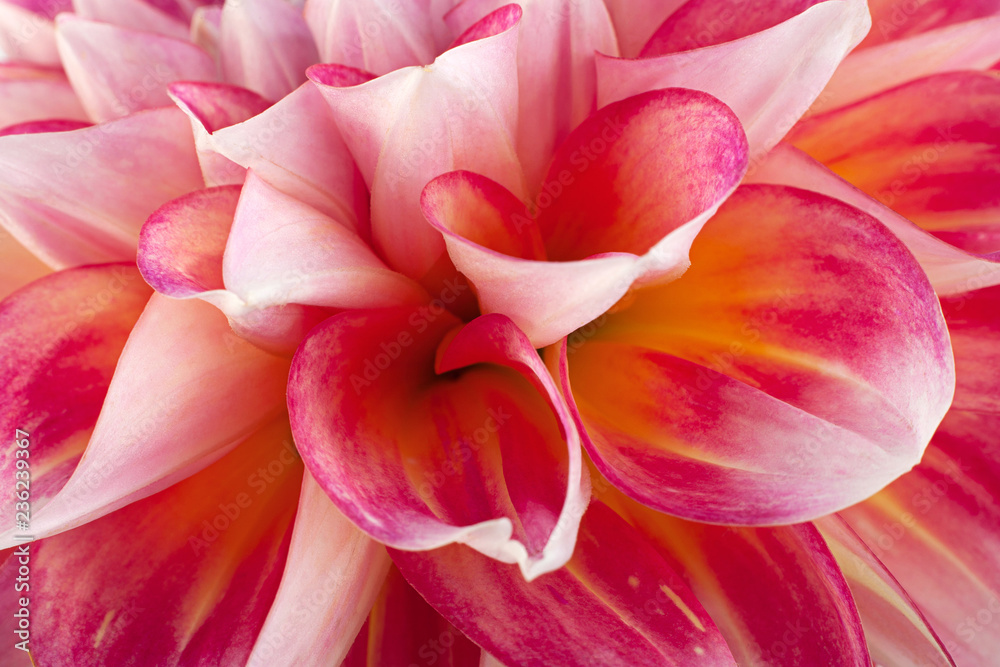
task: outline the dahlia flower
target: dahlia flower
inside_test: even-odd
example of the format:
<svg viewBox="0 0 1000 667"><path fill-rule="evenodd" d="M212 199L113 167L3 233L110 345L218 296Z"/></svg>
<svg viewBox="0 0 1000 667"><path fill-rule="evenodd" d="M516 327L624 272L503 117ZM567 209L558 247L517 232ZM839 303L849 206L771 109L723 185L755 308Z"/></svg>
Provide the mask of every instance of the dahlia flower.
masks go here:
<svg viewBox="0 0 1000 667"><path fill-rule="evenodd" d="M1 664L51 667L121 665L322 666L993 665L1000 647L1000 3L982 0L777 0L305 0L0 0L0 380L0 487L9 504L0 517Z"/></svg>

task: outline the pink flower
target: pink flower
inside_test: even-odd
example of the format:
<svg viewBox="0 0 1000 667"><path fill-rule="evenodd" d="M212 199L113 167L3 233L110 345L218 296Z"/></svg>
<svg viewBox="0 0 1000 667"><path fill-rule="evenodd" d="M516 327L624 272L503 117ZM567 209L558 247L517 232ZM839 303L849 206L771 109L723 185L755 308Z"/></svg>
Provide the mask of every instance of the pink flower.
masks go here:
<svg viewBox="0 0 1000 667"><path fill-rule="evenodd" d="M0 258L1 423L12 439L0 458L0 486L12 500L0 523L7 637L2 664L79 665L331 665L990 664L997 648L1000 356L997 191L999 16L993 3L810 2L491 0L230 0L221 6L194 0L0 1L0 34L9 62L0 66Z"/></svg>

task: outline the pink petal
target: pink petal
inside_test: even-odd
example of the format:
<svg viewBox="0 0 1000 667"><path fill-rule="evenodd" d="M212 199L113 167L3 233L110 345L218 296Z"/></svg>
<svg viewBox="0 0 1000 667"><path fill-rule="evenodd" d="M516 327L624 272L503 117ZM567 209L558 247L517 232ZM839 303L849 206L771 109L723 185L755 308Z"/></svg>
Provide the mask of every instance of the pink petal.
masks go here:
<svg viewBox="0 0 1000 667"><path fill-rule="evenodd" d="M219 130L247 120L265 111L271 105L266 99L247 89L225 84L197 82L178 82L170 85L167 91L171 98L190 118L203 175L207 185L214 186L233 184L242 184L245 178L246 170L214 150L210 135Z"/></svg>
<svg viewBox="0 0 1000 667"><path fill-rule="evenodd" d="M220 62L221 40L221 22L222 6L208 5L197 8L192 16L190 28L190 40L208 54L214 62Z"/></svg>
<svg viewBox="0 0 1000 667"><path fill-rule="evenodd" d="M55 40L55 29L51 19L55 15L48 16L34 12L8 0L0 0L0 46L7 59L44 66L58 67L61 63ZM70 2L65 1L52 5L55 8L63 7L69 9Z"/></svg>
<svg viewBox="0 0 1000 667"><path fill-rule="evenodd" d="M866 48L892 40L900 40L923 33L964 22L1000 14L1000 4L995 0L964 0L958 3L951 0L922 0L918 3L901 4L894 0L868 0L873 21L872 30L863 42L861 47Z"/></svg>
<svg viewBox="0 0 1000 667"><path fill-rule="evenodd" d="M365 621L389 570L390 562L384 548L353 526L334 506L312 476L307 471L304 478L287 560L279 589L247 663L251 665L272 663L276 660L302 666L326 664L340 664L351 648L353 639Z"/></svg>
<svg viewBox="0 0 1000 667"><path fill-rule="evenodd" d="M1000 79L986 72L956 72L931 76L902 86L850 106L806 119L790 133L788 141L824 164L851 183L925 229L970 252L1000 251L1000 175L994 155L1000 148ZM985 248L976 238L983 233L994 243Z"/></svg>
<svg viewBox="0 0 1000 667"><path fill-rule="evenodd" d="M955 357L957 383L953 409L1000 414L1000 285L940 299L948 326Z"/></svg>
<svg viewBox="0 0 1000 667"><path fill-rule="evenodd" d="M12 236L0 228L0 299L6 298L12 292L51 272L50 268L37 258Z"/></svg>
<svg viewBox="0 0 1000 667"><path fill-rule="evenodd" d="M688 249L699 229L740 181L746 166L746 143L738 121L719 101L700 93L675 89L649 93L606 107L584 122L566 141L555 158L535 203L537 214L530 215L516 197L496 183L476 174L454 173L437 178L424 190L423 205L426 218L444 233L448 251L456 266L474 283L482 311L509 315L537 347L550 344L607 311L638 280L668 280L681 274L688 266ZM521 249L505 240L519 236ZM694 117L700 131L691 130ZM544 251L533 249L544 243Z"/></svg>
<svg viewBox="0 0 1000 667"><path fill-rule="evenodd" d="M211 81L217 78L215 65L204 51L186 41L97 22L88 21L66 14L58 20L57 41L64 68L84 107L93 120L102 121L125 116L139 110L170 105L166 87L175 80Z"/></svg>
<svg viewBox="0 0 1000 667"><path fill-rule="evenodd" d="M31 553L28 547L28 554L24 554L24 549L10 549L0 552L0 577L15 584L0 591L0 613L3 617L0 623L0 632L13 639L0 646L0 662L9 667L35 667L28 653L31 644L30 613L30 598L23 597L23 587L26 582L17 582L17 577L22 576L20 567L26 567L30 576ZM21 619L14 614L19 614L23 617L25 613L30 617L23 622L29 626L25 629L20 628ZM27 608L26 612L20 610Z"/></svg>
<svg viewBox="0 0 1000 667"><path fill-rule="evenodd" d="M245 168L251 168L262 178L274 187L336 219L352 221L353 228L364 238L368 238L368 196L365 184L326 104L314 85L308 82L262 113L241 123L212 132L209 144L212 150Z"/></svg>
<svg viewBox="0 0 1000 667"><path fill-rule="evenodd" d="M622 56L635 59L663 21L689 0L604 0L614 23Z"/></svg>
<svg viewBox="0 0 1000 667"><path fill-rule="evenodd" d="M0 66L0 128L25 122L56 118L86 121L87 117L68 82L60 72L44 68L34 68L14 66Z"/></svg>
<svg viewBox="0 0 1000 667"><path fill-rule="evenodd" d="M181 194L203 186L191 138L190 127L183 114L174 108L147 111L99 126L67 132L0 137L0 168L6 176L0 186L0 209L6 228L39 258L55 268L110 261L133 260L140 226L159 205Z"/></svg>
<svg viewBox="0 0 1000 667"><path fill-rule="evenodd" d="M51 119L49 120L30 121L0 128L0 137L21 134L33 134L55 132L64 132L89 127L93 124L84 121Z"/></svg>
<svg viewBox="0 0 1000 667"><path fill-rule="evenodd" d="M1000 283L1000 251L987 255L980 255L965 251L927 232L875 199L853 186L801 151L787 144L780 144L749 172L745 182L787 185L809 190L838 199L878 219L903 242L919 262L939 295L953 295Z"/></svg>
<svg viewBox="0 0 1000 667"><path fill-rule="evenodd" d="M434 18L440 19L440 14L436 17L430 12L432 0L410 0L401 3L388 0L309 0L303 13L318 46L322 62L340 64L365 70L381 75L406 66L430 64L438 53L435 37Z"/></svg>
<svg viewBox="0 0 1000 667"><path fill-rule="evenodd" d="M720 633L694 595L665 558L641 534L602 502L594 501L584 516L577 548L568 566L530 583L524 580L516 568L487 558L459 544L428 552L389 551L391 556L410 583L448 620L505 665L591 665L639 667L667 665L736 665Z"/></svg>
<svg viewBox="0 0 1000 667"><path fill-rule="evenodd" d="M984 666L993 664L1000 647L1000 637L995 620L1000 611L1000 538L998 534L1000 481L996 435L1000 426L996 415L954 411L948 414L921 465L873 498L840 513L898 581L926 617L957 665Z"/></svg>
<svg viewBox="0 0 1000 667"><path fill-rule="evenodd" d="M93 667L116 664L171 665L245 665L276 592L286 557L303 468L289 437L287 420L281 418L265 425L233 451L209 467L167 489L81 527L46 539L33 547L31 570L32 647L39 664Z"/></svg>
<svg viewBox="0 0 1000 667"><path fill-rule="evenodd" d="M849 585L859 613L873 661L878 665L954 665L952 658L922 614L892 575L857 535L839 516L829 516L816 522Z"/></svg>
<svg viewBox="0 0 1000 667"><path fill-rule="evenodd" d="M61 271L34 282L0 302L0 347L4 355L0 377L2 390L0 422L11 434L17 429L27 433L25 447L4 446L0 489L6 498L14 497L17 461L28 457L30 468L30 495L33 511L42 508L63 486L75 468L97 420L121 351L151 292L132 265L112 264ZM14 527L13 513L2 524L4 530Z"/></svg>
<svg viewBox="0 0 1000 667"><path fill-rule="evenodd" d="M757 528L712 526L667 516L624 498L604 480L595 481L595 489L603 490L600 496L647 539L688 586L715 622L739 665L851 665L870 666L860 619L848 585L818 531L810 525Z"/></svg>
<svg viewBox="0 0 1000 667"><path fill-rule="evenodd" d="M144 0L73 0L73 11L80 18L114 24L123 28L154 33L177 39L186 40L189 35L188 23L160 9L155 3Z"/></svg>
<svg viewBox="0 0 1000 667"><path fill-rule="evenodd" d="M799 521L823 515L871 495L915 464L952 399L954 377L951 347L936 298L922 271L905 248L873 218L826 197L796 189L745 185L728 200L699 236L692 249L692 268L676 282L639 290L615 311L573 334L561 347L569 357L558 370L565 390L571 390L589 439L584 443L601 472L633 498L662 511L700 521L760 525Z"/></svg>
<svg viewBox="0 0 1000 667"><path fill-rule="evenodd" d="M519 3L525 13L519 25L518 74L519 86L519 129L517 137L518 152L528 183L541 183L551 158L570 132L596 109L596 74L593 55L598 52L614 56L618 55L618 45L611 19L602 0L527 0ZM447 20L460 32L473 25L475 21L506 4L505 0L465 0L447 15Z"/></svg>
<svg viewBox="0 0 1000 667"><path fill-rule="evenodd" d="M442 237L426 223L420 209L420 191L432 177L456 169L468 169L486 175L519 194L525 189L513 145L517 119L516 26L520 12L515 6L501 10L503 32L452 48L427 67L410 67L359 85L341 87L325 84L337 66L316 66L309 73L327 100L372 193L371 215L373 243L390 267L420 281L444 253Z"/></svg>
<svg viewBox="0 0 1000 667"><path fill-rule="evenodd" d="M901 84L934 74L953 71L986 69L1000 59L1000 41L996 37L1000 29L1000 15L952 25L903 39L855 51L842 62L821 95L809 111L813 114L839 108L893 88ZM869 36L876 35L878 23Z"/></svg>
<svg viewBox="0 0 1000 667"><path fill-rule="evenodd" d="M221 20L221 59L223 72L226 80L254 91L271 100L278 100L290 93L306 81L305 69L319 61L319 55L308 27L299 10L282 0L244 0L224 5Z"/></svg>
<svg viewBox="0 0 1000 667"><path fill-rule="evenodd" d="M421 550L461 541L494 558L519 565L529 579L561 567L571 555L579 518L586 504L588 483L582 467L578 436L565 405L533 347L506 318L488 315L471 322L452 338L445 335L460 323L437 302L421 308L346 312L328 320L309 334L294 358L288 394L296 441L310 470L341 511L375 539L398 548Z"/></svg>
<svg viewBox="0 0 1000 667"><path fill-rule="evenodd" d="M702 1L690 2L670 18L661 30L674 25L662 42L654 38L642 59L628 60L597 56L598 100L600 106L649 90L675 86L709 92L731 107L744 125L753 155L761 155L777 143L819 95L842 59L863 37L870 25L864 1L849 0L842 2L772 3L758 13L733 9L733 2L715 4ZM688 32L687 21L699 27L706 18L708 22L702 31ZM803 4L815 4L800 13L790 10ZM720 12L720 17L699 16L701 11ZM715 22L728 27L721 30L711 29Z"/></svg>
<svg viewBox="0 0 1000 667"><path fill-rule="evenodd" d="M40 537L56 534L108 514L136 500L152 495L220 458L242 440L280 414L283 409L287 361L267 354L236 337L231 331L225 317L211 306L197 301L178 301L154 295L133 329L123 351L84 456L63 488L44 504L34 501L31 523L33 534ZM12 544L13 528L4 532L3 544ZM112 291L115 284L109 281L107 290Z"/></svg>

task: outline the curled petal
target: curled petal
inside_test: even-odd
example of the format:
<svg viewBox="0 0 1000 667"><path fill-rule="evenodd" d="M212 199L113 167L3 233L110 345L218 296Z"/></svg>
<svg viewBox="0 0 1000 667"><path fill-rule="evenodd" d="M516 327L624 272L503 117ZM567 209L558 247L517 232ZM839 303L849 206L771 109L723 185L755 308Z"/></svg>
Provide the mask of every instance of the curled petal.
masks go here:
<svg viewBox="0 0 1000 667"><path fill-rule="evenodd" d="M518 564L529 579L561 567L571 555L579 519L587 500L587 479L582 469L579 439L564 403L534 349L505 317L485 315L446 338L459 322L436 302L424 308L352 311L335 316L311 332L294 358L288 396L296 440L310 471L344 514L377 540L402 549L423 550L461 541L494 558Z"/></svg>
<svg viewBox="0 0 1000 667"><path fill-rule="evenodd" d="M169 488L79 528L46 539L32 549L31 572L32 652L41 664L70 664L86 667L130 663L171 666L191 664L244 664L273 601L288 550L289 536L303 469L289 437L287 420L282 417L263 426L220 461Z"/></svg>
<svg viewBox="0 0 1000 667"><path fill-rule="evenodd" d="M98 122L126 116L137 111L170 105L166 87L175 80L213 81L217 78L215 64L205 52L187 41L91 21L64 14L57 21L57 42L63 65L68 77L90 117Z"/></svg>
<svg viewBox="0 0 1000 667"><path fill-rule="evenodd" d="M334 506L307 470L304 477L287 560L279 589L247 663L248 667L256 667L271 664L277 658L305 667L342 663L376 599L390 566L390 561L384 548L353 526Z"/></svg>
<svg viewBox="0 0 1000 667"><path fill-rule="evenodd" d="M809 192L771 186L743 186L727 202L699 236L692 250L692 268L678 281L637 291L614 312L577 331L550 359L574 399L589 439L584 442L601 472L632 497L662 511L699 521L761 525L799 521L829 513L871 495L917 463L953 396L954 368L946 327L937 300L921 269L905 248L873 218L835 201Z"/></svg>
<svg viewBox="0 0 1000 667"><path fill-rule="evenodd" d="M459 544L427 552L390 551L391 556L406 578L436 610L503 664L539 666L556 664L571 667L599 664L611 667L649 667L670 664L736 665L717 627L667 559L641 533L599 500L592 503L582 521L578 546L567 566L535 581L525 581L514 567L489 559Z"/></svg>
<svg viewBox="0 0 1000 667"><path fill-rule="evenodd" d="M872 498L839 514L894 576L908 595L914 600L958 665L983 666L991 665L1000 647L1000 633L992 622L1000 612L1000 539L995 528L1000 520L1000 454L996 437L1000 424L995 414L952 411L945 419L920 465Z"/></svg>
<svg viewBox="0 0 1000 667"><path fill-rule="evenodd" d="M224 317L211 306L197 301L179 301L153 295L126 342L85 453L63 488L44 504L35 502L31 519L32 532L38 537L56 534L110 513L134 501L152 495L212 463L282 411L287 362L258 350L232 333ZM2 534L3 544L13 544L13 526Z"/></svg>
<svg viewBox="0 0 1000 667"><path fill-rule="evenodd" d="M319 61L319 55L308 27L300 11L283 0L242 0L225 4L221 17L221 60L224 77L228 81L256 92L269 100L279 100L306 81L305 69Z"/></svg>
<svg viewBox="0 0 1000 667"><path fill-rule="evenodd" d="M50 266L58 268L94 263L133 260L139 230L149 214L166 201L203 186L189 127L182 113L175 109L156 109L98 126L64 132L0 137L0 169L6 174L0 186L0 220L19 241Z"/></svg>
<svg viewBox="0 0 1000 667"><path fill-rule="evenodd" d="M427 67L409 67L357 85L343 86L332 78L342 79L342 67L321 65L310 69L310 78L316 82L330 106L371 191L372 238L376 248L392 268L421 281L445 252L440 234L427 225L420 208L420 191L431 178L453 169L466 169L484 174L519 194L523 193L522 176L513 145L517 118L516 26L521 12L515 5L499 10L502 23L493 27L493 34L449 50ZM491 16L482 21L492 25Z"/></svg>
<svg viewBox="0 0 1000 667"><path fill-rule="evenodd" d="M597 58L599 107L648 90L675 86L709 92L731 107L745 127L753 156L761 155L774 146L805 112L820 93L845 55L860 41L871 25L864 1L859 0L839 1L754 3L760 11L733 8L737 3L690 2L670 17L643 52L646 57L634 60L622 60L601 56ZM801 5L813 5L799 13ZM689 23L703 28L693 30Z"/></svg>

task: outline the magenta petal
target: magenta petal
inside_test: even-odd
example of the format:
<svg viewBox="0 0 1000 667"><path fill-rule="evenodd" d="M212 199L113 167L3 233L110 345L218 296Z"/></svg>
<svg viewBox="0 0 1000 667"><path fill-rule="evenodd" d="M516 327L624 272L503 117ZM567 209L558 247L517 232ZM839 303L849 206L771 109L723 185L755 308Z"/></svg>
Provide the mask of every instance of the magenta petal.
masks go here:
<svg viewBox="0 0 1000 667"><path fill-rule="evenodd" d="M950 333L955 357L957 385L952 409L995 414L1000 414L1000 285L940 299Z"/></svg>
<svg viewBox="0 0 1000 667"><path fill-rule="evenodd" d="M730 665L736 664L718 629L682 579L645 537L607 506L595 500L583 518L577 550L567 566L530 583L524 580L516 568L487 558L460 544L431 551L414 553L390 550L390 555L410 583L448 620L505 665L541 666L546 665L580 666L598 664L610 667L646 667L689 664Z"/></svg>
<svg viewBox="0 0 1000 667"><path fill-rule="evenodd" d="M0 187L0 220L17 239L48 264L56 268L111 261L132 261L142 222L160 205L184 193L203 187L188 122L177 109L156 109L94 127L59 133L8 136L0 138L0 167L6 175Z"/></svg>

